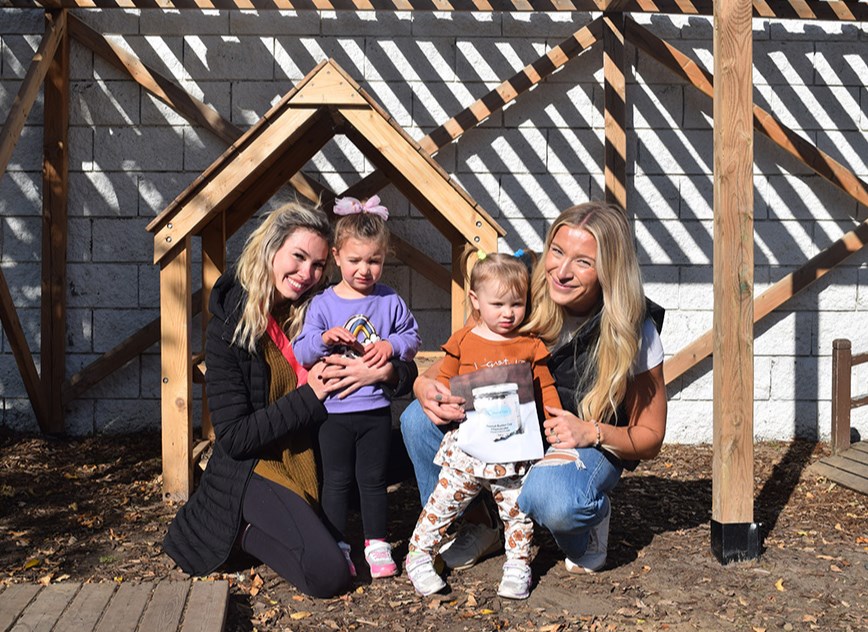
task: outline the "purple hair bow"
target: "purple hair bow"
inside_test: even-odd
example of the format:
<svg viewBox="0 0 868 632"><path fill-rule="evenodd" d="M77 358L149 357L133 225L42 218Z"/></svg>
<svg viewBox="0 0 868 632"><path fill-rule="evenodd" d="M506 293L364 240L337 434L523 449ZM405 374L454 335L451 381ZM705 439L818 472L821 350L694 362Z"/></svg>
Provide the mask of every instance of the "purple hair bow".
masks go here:
<svg viewBox="0 0 868 632"><path fill-rule="evenodd" d="M335 214L343 216L348 215L364 213L369 213L381 217L384 221L388 219L389 215L388 210L385 206L381 205L379 196L375 195L369 198L366 202L362 203L357 199L350 197L338 198L335 203L334 210Z"/></svg>

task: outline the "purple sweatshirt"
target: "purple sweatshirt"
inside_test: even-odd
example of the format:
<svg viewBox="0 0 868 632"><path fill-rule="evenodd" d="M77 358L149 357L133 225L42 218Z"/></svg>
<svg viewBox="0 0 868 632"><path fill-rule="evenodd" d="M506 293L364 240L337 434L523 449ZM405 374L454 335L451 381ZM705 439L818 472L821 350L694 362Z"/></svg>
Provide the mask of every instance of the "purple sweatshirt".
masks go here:
<svg viewBox="0 0 868 632"><path fill-rule="evenodd" d="M307 312L302 331L293 344L293 351L298 361L306 367L312 366L316 361L332 352L322 341L322 334L333 327L342 326L354 333L363 345L385 339L392 345L394 357L407 361L412 361L421 345L417 324L412 314L402 299L393 289L381 284L376 284L371 294L361 298L347 299L339 297L331 286L313 298ZM336 395L330 396L325 400L326 409L331 413L357 412L390 406L390 401L377 384L361 388L344 399L339 399Z"/></svg>

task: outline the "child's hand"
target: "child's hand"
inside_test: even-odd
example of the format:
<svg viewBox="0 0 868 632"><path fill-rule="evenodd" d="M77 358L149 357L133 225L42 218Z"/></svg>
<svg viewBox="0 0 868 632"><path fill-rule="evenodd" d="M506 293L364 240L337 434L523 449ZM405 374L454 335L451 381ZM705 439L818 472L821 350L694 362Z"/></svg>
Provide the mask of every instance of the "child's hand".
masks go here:
<svg viewBox="0 0 868 632"><path fill-rule="evenodd" d="M363 348L355 336L344 327L334 327L322 333L322 339L324 344L329 347L343 345L351 348L360 354L363 353Z"/></svg>
<svg viewBox="0 0 868 632"><path fill-rule="evenodd" d="M391 344L385 340L381 340L370 344L364 347L363 361L368 367L375 368L379 368L385 365L393 355L393 349Z"/></svg>

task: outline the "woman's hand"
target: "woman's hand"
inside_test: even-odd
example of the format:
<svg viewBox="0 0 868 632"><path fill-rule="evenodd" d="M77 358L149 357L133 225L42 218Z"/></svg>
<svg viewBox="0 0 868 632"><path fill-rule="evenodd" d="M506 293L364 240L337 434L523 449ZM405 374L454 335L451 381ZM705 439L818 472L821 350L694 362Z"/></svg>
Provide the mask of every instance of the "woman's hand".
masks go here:
<svg viewBox="0 0 868 632"><path fill-rule="evenodd" d="M335 386L330 382L326 381L326 379L323 375L327 367L326 362L320 361L315 364L308 372L307 382L319 400L322 401L335 390Z"/></svg>
<svg viewBox="0 0 868 632"><path fill-rule="evenodd" d="M464 398L452 395L448 388L433 378L422 375L417 378L414 384L414 394L420 403L423 410L435 425L445 425L455 422L463 421L465 416L463 407L465 402Z"/></svg>
<svg viewBox="0 0 868 632"><path fill-rule="evenodd" d="M338 393L338 398L342 399L353 393L362 387L378 383L387 383L396 378L392 364L388 362L381 366L375 367L368 366L362 357L352 358L334 354L323 359L324 368L322 372L322 377L330 391Z"/></svg>
<svg viewBox="0 0 868 632"><path fill-rule="evenodd" d="M545 420L543 425L546 441L555 448L581 448L595 445L597 440L597 432L596 425L591 421L585 421L564 409L546 406L545 410L552 416Z"/></svg>

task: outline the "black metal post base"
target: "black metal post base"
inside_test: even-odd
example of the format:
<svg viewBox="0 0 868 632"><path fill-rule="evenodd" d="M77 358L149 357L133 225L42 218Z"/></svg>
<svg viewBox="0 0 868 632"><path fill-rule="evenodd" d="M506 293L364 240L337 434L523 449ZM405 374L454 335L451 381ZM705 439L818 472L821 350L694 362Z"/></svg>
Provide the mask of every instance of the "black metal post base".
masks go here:
<svg viewBox="0 0 868 632"><path fill-rule="evenodd" d="M734 562L753 560L759 557L761 548L759 523L721 523L711 520L711 545L712 551L720 563L725 565Z"/></svg>

